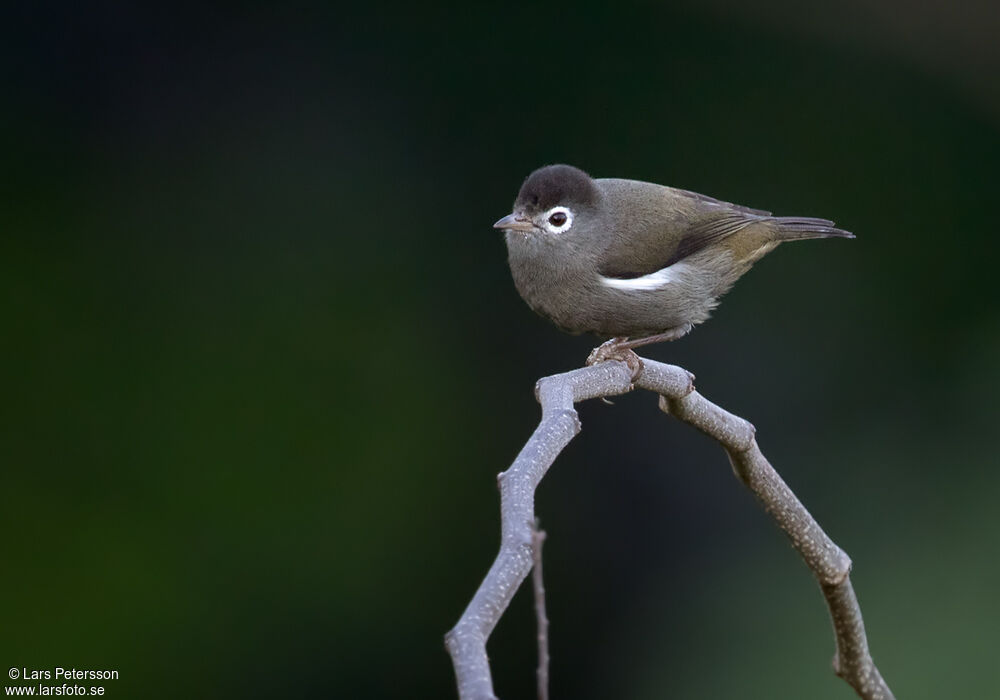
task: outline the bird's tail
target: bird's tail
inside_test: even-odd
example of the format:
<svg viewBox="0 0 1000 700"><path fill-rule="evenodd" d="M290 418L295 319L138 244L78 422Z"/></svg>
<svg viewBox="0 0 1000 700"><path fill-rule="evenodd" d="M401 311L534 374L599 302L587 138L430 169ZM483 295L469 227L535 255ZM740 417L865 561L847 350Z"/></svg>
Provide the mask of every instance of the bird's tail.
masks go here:
<svg viewBox="0 0 1000 700"><path fill-rule="evenodd" d="M854 234L835 227L834 222L825 219L802 217L776 217L772 220L778 225L779 240L796 240L832 237L855 238Z"/></svg>

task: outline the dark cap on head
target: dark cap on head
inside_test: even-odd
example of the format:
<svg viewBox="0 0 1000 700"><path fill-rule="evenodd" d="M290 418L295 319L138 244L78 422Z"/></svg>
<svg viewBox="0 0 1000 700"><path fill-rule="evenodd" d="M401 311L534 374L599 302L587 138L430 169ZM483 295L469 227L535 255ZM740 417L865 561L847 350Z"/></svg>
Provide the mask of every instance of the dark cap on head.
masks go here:
<svg viewBox="0 0 1000 700"><path fill-rule="evenodd" d="M545 211L559 205L588 205L596 203L600 196L599 191L590 176L582 170L568 165L559 164L542 167L528 176L522 186L515 202L515 208L531 213Z"/></svg>

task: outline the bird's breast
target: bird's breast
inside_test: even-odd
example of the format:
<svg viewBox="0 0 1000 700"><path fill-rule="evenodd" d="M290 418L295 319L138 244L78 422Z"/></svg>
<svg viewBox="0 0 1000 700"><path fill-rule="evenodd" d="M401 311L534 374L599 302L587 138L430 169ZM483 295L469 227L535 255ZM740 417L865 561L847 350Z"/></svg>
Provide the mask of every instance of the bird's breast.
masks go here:
<svg viewBox="0 0 1000 700"><path fill-rule="evenodd" d="M588 296L589 278L594 275L587 272L587 258L578 251L574 253L551 244L544 240L534 240L529 236L508 235L509 264L515 286L521 296L533 310L565 329L579 332L586 329L575 328L579 323L580 304L585 304Z"/></svg>

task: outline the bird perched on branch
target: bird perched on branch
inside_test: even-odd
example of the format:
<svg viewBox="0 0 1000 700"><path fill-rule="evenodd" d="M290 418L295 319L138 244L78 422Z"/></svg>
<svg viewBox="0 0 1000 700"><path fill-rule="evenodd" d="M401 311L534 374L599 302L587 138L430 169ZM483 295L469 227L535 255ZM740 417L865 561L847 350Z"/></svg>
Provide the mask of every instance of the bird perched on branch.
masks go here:
<svg viewBox="0 0 1000 700"><path fill-rule="evenodd" d="M568 165L551 165L536 170L524 181L511 212L493 225L505 231L511 271L518 292L533 310L571 334L588 332L611 338L596 360L645 344L677 339L708 318L721 296L759 259L785 241L831 237L854 238L825 219L798 217L774 217L770 212L743 207L692 192L645 182L622 179L594 179L581 170Z"/></svg>

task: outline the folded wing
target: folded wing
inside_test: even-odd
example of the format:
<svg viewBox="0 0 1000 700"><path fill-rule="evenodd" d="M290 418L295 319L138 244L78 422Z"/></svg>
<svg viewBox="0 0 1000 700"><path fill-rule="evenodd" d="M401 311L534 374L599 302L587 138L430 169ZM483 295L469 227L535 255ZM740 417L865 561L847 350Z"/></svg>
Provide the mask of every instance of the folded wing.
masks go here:
<svg viewBox="0 0 1000 700"><path fill-rule="evenodd" d="M735 205L692 192L646 183L622 180L599 180L598 184L616 201L629 203L614 214L620 219L607 227L612 232L600 256L599 272L603 277L627 280L652 275L754 224L773 220L768 212Z"/></svg>

